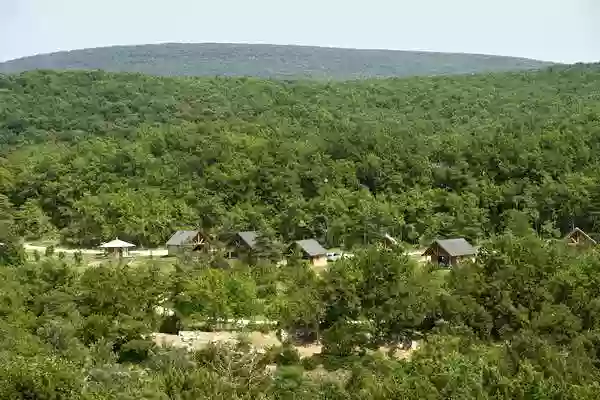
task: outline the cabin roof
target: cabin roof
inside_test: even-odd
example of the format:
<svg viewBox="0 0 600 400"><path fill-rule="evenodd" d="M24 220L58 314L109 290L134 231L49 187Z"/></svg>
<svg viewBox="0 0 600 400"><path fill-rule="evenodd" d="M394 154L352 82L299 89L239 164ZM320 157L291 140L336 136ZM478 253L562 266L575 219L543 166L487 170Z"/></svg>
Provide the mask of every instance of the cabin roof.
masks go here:
<svg viewBox="0 0 600 400"><path fill-rule="evenodd" d="M386 232L383 236L385 240L389 241L390 243L394 245L398 245L399 244L398 240L393 237L387 233Z"/></svg>
<svg viewBox="0 0 600 400"><path fill-rule="evenodd" d="M295 242L297 246L301 248L303 252L312 257L323 256L327 254L327 250L324 248L322 246L319 242L314 239L307 239L301 240Z"/></svg>
<svg viewBox="0 0 600 400"><path fill-rule="evenodd" d="M449 256L454 257L474 255L476 254L476 249L467 241L463 238L457 238L451 239L436 240L427 250L423 255L428 255L433 248L437 245L446 252Z"/></svg>
<svg viewBox="0 0 600 400"><path fill-rule="evenodd" d="M169 246L179 246L184 245L193 239L197 235L201 232L194 230L180 230L175 232L167 242L166 245Z"/></svg>
<svg viewBox="0 0 600 400"><path fill-rule="evenodd" d="M253 249L256 245L256 241L258 237L258 232L256 231L245 231L243 232L238 232L237 234L241 239L249 248Z"/></svg>

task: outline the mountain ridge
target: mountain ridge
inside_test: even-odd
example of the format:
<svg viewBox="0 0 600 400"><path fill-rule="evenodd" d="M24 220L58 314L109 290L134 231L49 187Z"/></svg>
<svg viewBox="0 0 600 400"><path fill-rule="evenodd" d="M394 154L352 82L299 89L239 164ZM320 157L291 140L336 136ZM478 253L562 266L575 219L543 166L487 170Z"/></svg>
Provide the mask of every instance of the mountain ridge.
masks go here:
<svg viewBox="0 0 600 400"><path fill-rule="evenodd" d="M556 63L525 58L479 54L373 49L358 49L293 45L212 43L164 43L128 46L113 46L63 51L20 58L0 63L0 73L17 73L36 69L79 70L105 70L111 72L134 72L162 76L251 76L265 78L321 78L348 79L446 75L543 69Z"/></svg>

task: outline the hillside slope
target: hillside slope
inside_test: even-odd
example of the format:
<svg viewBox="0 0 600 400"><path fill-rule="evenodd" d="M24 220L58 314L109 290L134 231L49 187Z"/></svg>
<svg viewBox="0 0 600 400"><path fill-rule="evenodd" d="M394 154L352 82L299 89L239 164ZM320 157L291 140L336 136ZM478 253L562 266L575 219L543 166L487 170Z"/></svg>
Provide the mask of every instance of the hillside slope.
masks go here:
<svg viewBox="0 0 600 400"><path fill-rule="evenodd" d="M542 235L556 235L574 225L594 231L600 223L600 67L593 64L535 72L341 82L291 82L245 78L169 78L99 72L34 72L0 77L0 190L8 198L0 204L12 209L24 235L35 237L57 228L65 241L89 246L114 236L148 246L163 244L175 227L200 226L218 231L273 228L285 240L316 237L331 247L377 241L385 232L414 244L440 236L464 236L474 241L502 230L535 228Z"/></svg>
<svg viewBox="0 0 600 400"><path fill-rule="evenodd" d="M552 65L545 62L520 58L483 55L381 50L366 50L316 47L251 44L162 44L158 45L121 46L61 52L24 58L0 64L0 73L11 73L39 69L69 70L74 69L98 69L115 72L138 72L155 75L176 76L243 76L289 78L336 78L340 79L378 77L397 77L417 75L437 75L537 69Z"/></svg>

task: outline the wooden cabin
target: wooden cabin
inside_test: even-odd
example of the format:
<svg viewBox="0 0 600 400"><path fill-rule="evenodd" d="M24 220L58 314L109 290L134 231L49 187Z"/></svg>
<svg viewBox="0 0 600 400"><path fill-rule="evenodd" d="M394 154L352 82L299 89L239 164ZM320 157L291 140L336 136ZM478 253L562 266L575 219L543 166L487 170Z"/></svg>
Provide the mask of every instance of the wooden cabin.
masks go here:
<svg viewBox="0 0 600 400"><path fill-rule="evenodd" d="M295 249L299 250L302 254L303 258L309 260L312 265L316 267L322 267L327 265L327 251L319 242L314 239L298 240L292 244L291 249Z"/></svg>
<svg viewBox="0 0 600 400"><path fill-rule="evenodd" d="M580 228L576 227L567 235L564 238L568 245L571 246L591 247L596 245L598 243L593 239L586 233L582 230Z"/></svg>
<svg viewBox="0 0 600 400"><path fill-rule="evenodd" d="M427 250L421 255L427 258L432 263L440 266L449 267L457 265L464 260L474 259L477 250L467 241L463 238L451 239L437 240L431 244Z"/></svg>
<svg viewBox="0 0 600 400"><path fill-rule="evenodd" d="M207 250L209 242L207 237L201 232L197 230L182 230L175 232L167 242L166 245L169 256L179 255L189 251Z"/></svg>
<svg viewBox="0 0 600 400"><path fill-rule="evenodd" d="M260 234L256 231L244 231L242 232L236 232L234 236L231 239L227 240L228 244L228 254L229 258L239 258L245 255L249 254L256 249L258 235Z"/></svg>

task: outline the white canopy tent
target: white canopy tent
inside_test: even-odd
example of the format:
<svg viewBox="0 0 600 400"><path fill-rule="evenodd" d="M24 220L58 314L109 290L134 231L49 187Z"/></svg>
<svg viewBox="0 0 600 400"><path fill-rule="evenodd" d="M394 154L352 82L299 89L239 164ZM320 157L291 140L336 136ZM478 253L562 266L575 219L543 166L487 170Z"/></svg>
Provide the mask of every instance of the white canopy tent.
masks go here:
<svg viewBox="0 0 600 400"><path fill-rule="evenodd" d="M121 240L117 238L115 240L105 243L99 246L100 248L104 249L106 254L108 255L112 254L116 256L123 257L127 257L130 255L129 252L131 248L136 247L136 245Z"/></svg>

